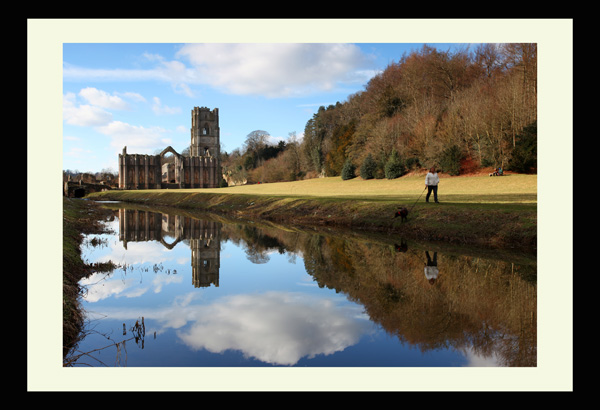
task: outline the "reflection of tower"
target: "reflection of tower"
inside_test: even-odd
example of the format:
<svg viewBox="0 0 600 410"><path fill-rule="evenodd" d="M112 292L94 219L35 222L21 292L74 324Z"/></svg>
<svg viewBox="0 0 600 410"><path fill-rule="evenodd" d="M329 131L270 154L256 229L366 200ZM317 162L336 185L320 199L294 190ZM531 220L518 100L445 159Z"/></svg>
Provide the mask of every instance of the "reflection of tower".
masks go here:
<svg viewBox="0 0 600 410"><path fill-rule="evenodd" d="M161 229L161 214L153 212L133 210L134 209L119 209L119 233L120 239L123 243L125 249L127 249L127 242L132 241L134 242L160 240L162 236Z"/></svg>
<svg viewBox="0 0 600 410"><path fill-rule="evenodd" d="M163 214L155 212L129 209L119 209L119 237L126 249L128 241L158 241L168 249L173 249L181 240L189 240L189 244L192 254L192 282L195 287L208 287L212 285L219 286L220 255L220 238L221 226L220 222L202 220L176 215Z"/></svg>
<svg viewBox="0 0 600 410"><path fill-rule="evenodd" d="M218 222L206 221L194 221L199 223L199 235L194 235L195 239L190 239L190 246L192 253L192 279L194 287L208 287L213 283L217 288L219 284L220 256L220 225Z"/></svg>
<svg viewBox="0 0 600 410"><path fill-rule="evenodd" d="M186 223L186 218L176 215L162 214L161 223L161 232L162 238L168 236L177 239L181 239L185 238L184 232L184 228Z"/></svg>

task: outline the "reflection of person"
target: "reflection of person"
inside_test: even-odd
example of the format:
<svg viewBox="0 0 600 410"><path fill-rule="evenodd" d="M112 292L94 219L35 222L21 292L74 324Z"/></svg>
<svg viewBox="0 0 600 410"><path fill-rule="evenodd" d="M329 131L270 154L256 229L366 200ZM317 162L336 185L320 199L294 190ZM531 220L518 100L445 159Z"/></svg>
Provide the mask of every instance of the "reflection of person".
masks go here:
<svg viewBox="0 0 600 410"><path fill-rule="evenodd" d="M433 285L438 277L439 271L437 265L437 252L433 252L433 258L432 260L427 250L426 253L427 262L425 266L425 275L430 284Z"/></svg>
<svg viewBox="0 0 600 410"><path fill-rule="evenodd" d="M434 199L435 203L439 203L437 195L437 190L439 182L439 178L437 173L434 167L431 167L425 179L425 185L428 190L426 197L426 202L429 202L429 198L433 190L434 195Z"/></svg>

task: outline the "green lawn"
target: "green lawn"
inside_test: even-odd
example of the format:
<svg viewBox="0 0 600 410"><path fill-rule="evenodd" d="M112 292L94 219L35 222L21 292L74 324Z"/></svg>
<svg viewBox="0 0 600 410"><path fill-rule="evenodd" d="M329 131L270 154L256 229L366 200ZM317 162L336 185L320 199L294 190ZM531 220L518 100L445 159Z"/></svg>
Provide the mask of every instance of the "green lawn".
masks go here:
<svg viewBox="0 0 600 410"><path fill-rule="evenodd" d="M277 196L322 197L337 197L376 200L397 200L403 202L415 201L424 192L424 176L410 176L391 180L384 179L378 180L364 180L360 178L344 181L339 177L322 178L299 181L238 186L217 189L187 190L181 190L206 193L262 195ZM438 192L440 199L447 203L510 203L531 204L537 202L537 175L529 175L511 174L500 177L478 176L456 177L441 177Z"/></svg>

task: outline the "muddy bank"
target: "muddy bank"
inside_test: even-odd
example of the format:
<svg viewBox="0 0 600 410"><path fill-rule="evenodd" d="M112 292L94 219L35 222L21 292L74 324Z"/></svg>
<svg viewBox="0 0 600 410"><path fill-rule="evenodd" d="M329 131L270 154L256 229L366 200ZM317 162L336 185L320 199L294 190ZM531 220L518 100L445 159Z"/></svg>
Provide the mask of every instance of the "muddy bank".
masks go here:
<svg viewBox="0 0 600 410"><path fill-rule="evenodd" d="M88 195L91 200L112 200L157 206L163 206L225 214L237 218L258 219L296 226L333 227L398 235L408 239L428 241L442 241L454 244L462 244L488 248L520 249L535 252L537 245L537 213L535 207L514 205L480 204L437 204L431 203L405 204L410 210L407 221L403 222L394 215L400 204L391 200L273 196L204 193L193 191L109 191Z"/></svg>

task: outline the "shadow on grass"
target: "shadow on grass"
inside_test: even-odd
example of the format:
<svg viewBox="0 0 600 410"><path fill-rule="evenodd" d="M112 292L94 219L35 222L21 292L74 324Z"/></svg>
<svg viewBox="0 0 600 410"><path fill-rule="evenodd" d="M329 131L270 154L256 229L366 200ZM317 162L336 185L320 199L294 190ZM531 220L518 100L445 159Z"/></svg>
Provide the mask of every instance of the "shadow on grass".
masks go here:
<svg viewBox="0 0 600 410"><path fill-rule="evenodd" d="M537 207L537 194L504 194L482 195L456 194L438 194L441 205L447 205L471 207L500 209L502 208L514 210L535 210ZM425 205L425 194L420 196L416 195L396 195L373 197L344 196L328 197L298 197L295 199L307 199L334 202L348 201L381 202L397 203L399 205L417 206L421 204ZM433 203L433 198L431 197L429 202Z"/></svg>

